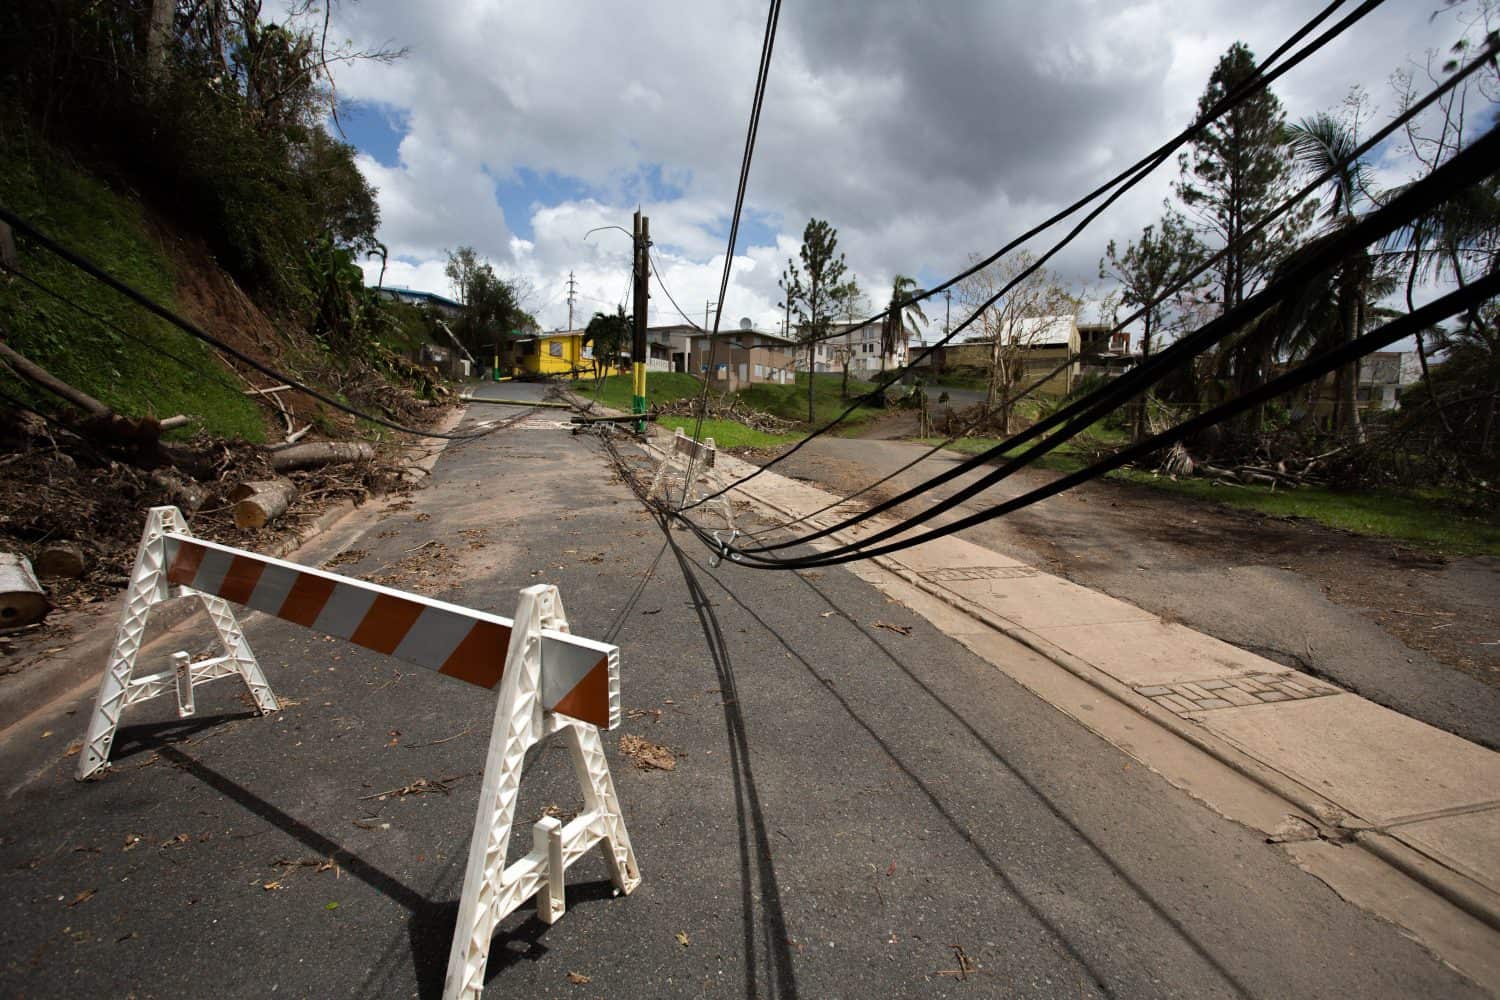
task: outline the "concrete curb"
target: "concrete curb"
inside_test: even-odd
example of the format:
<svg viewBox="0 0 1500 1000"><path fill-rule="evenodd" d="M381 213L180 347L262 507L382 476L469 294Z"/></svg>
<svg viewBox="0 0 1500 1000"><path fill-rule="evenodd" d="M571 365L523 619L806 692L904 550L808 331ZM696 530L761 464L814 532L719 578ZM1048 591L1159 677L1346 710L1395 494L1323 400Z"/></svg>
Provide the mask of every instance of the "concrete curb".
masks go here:
<svg viewBox="0 0 1500 1000"><path fill-rule="evenodd" d="M1132 711L1179 738L1314 819L1321 838L1358 845L1371 855L1496 931L1500 931L1500 896L1463 875L1387 835L1358 828L1369 825L1308 787L1154 705L1117 680L1026 629L975 606L958 595L937 587L890 557L873 557L870 562L973 620L1000 633L1050 661ZM802 516L741 487L736 490L762 507L790 520ZM659 452L652 444L644 444L648 451Z"/></svg>

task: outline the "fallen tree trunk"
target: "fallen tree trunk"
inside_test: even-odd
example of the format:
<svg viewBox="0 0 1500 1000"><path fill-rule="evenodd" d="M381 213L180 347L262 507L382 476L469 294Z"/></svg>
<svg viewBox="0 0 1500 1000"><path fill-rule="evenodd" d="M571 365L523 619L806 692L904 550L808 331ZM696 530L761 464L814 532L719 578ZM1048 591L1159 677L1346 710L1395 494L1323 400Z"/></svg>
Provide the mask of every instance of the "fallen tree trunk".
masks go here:
<svg viewBox="0 0 1500 1000"><path fill-rule="evenodd" d="M19 554L0 552L0 629L19 628L42 620L50 609L50 605L28 561Z"/></svg>
<svg viewBox="0 0 1500 1000"><path fill-rule="evenodd" d="M58 379L45 369L10 348L4 341L0 341L0 358L20 376L70 403L92 417L113 417L113 411L104 404L78 389Z"/></svg>
<svg viewBox="0 0 1500 1000"><path fill-rule="evenodd" d="M161 430L182 426L191 419L180 414L160 422L152 417L134 418L121 415L97 399L57 378L44 368L22 355L0 339L0 361L18 376L62 399L87 415L78 429L90 437L133 449L155 461L173 463L175 458L162 451L158 439Z"/></svg>
<svg viewBox="0 0 1500 1000"><path fill-rule="evenodd" d="M316 467L330 464L369 461L374 457L374 447L363 442L313 442L277 450L271 454L272 468L279 472Z"/></svg>
<svg viewBox="0 0 1500 1000"><path fill-rule="evenodd" d="M242 483L231 492L230 497L234 501L233 514L236 527L242 530L259 529L285 512L295 495L295 488L291 482L284 480L269 480Z"/></svg>

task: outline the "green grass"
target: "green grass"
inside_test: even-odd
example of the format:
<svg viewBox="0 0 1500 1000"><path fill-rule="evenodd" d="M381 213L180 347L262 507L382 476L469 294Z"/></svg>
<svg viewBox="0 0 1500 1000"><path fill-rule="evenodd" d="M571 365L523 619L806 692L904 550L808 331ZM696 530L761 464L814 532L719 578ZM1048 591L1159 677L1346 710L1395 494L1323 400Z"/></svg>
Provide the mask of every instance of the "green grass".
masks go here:
<svg viewBox="0 0 1500 1000"><path fill-rule="evenodd" d="M1090 452L1079 448L1076 439L1065 442L1032 462L1033 467L1066 473L1075 471L1087 465ZM1116 445L1126 443L1129 435L1123 430L1107 426L1101 421L1086 429L1080 437L1085 437L1097 445ZM967 437L957 439L947 445L947 449L969 455L982 453L1002 442L1000 438ZM1031 447L1035 442L1028 443L1005 452L1003 457L1014 457ZM943 439L934 437L922 440L933 446Z"/></svg>
<svg viewBox="0 0 1500 1000"><path fill-rule="evenodd" d="M789 420L805 422L807 411L807 385L805 375L798 375L798 385L752 384L737 394L749 407ZM647 380L647 405L695 397L702 391L702 382L690 374L651 372ZM815 410L819 424L830 421L841 413L850 403L840 395L841 375L818 374L814 387ZM627 375L611 375L604 378L599 397L603 405L628 412L631 406L631 377ZM842 432L857 428L860 423L884 412L880 408L860 407L839 427ZM570 384L573 391L589 399L596 398L596 382L592 379L579 379ZM874 384L850 378L849 395L854 396L870 390ZM764 439L779 438L775 435L760 435ZM750 447L767 447L771 445L754 444Z"/></svg>
<svg viewBox="0 0 1500 1000"><path fill-rule="evenodd" d="M931 377L929 385L941 387L983 390L987 388L988 378L984 370L968 366L960 366Z"/></svg>
<svg viewBox="0 0 1500 1000"><path fill-rule="evenodd" d="M1213 481L1200 478L1172 479L1141 470L1123 469L1111 475L1118 479L1192 499L1213 501L1278 517L1302 517L1326 526L1359 534L1387 538L1455 555L1500 555L1500 521L1474 513L1451 495L1433 491L1412 494L1389 490L1336 491L1314 485L1274 491L1264 485L1215 485Z"/></svg>
<svg viewBox="0 0 1500 1000"><path fill-rule="evenodd" d="M796 385L752 384L738 394L750 406L778 417L805 423L807 419L807 374L798 373ZM814 377L814 424L820 426L836 418L849 406L851 401L841 396L842 374L818 374ZM860 406L840 426L841 434L856 430L862 423L885 412L882 408ZM848 384L850 398L874 389L874 384L851 377Z"/></svg>
<svg viewBox="0 0 1500 1000"><path fill-rule="evenodd" d="M717 448L731 448L775 449L797 440L801 436L796 434L773 434L757 430L735 421L719 419L704 419L698 440L713 438ZM697 422L696 418L688 416L667 416L657 420L660 426L669 430L682 429L691 437Z"/></svg>
<svg viewBox="0 0 1500 1000"><path fill-rule="evenodd" d="M632 376L626 373L606 376L601 387L591 378L577 379L570 384L571 391L589 399L595 399L597 389L601 405L628 412L632 409ZM702 382L690 374L673 372L649 372L647 376L647 405L670 402L678 399L696 397L702 390Z"/></svg>
<svg viewBox="0 0 1500 1000"><path fill-rule="evenodd" d="M1476 513L1452 495L1434 491L1419 494L1385 490L1344 492L1313 486L1273 490L1263 485L1223 485L1204 478L1172 478L1126 467L1107 474L1113 480L1166 492L1191 501L1221 503L1234 508L1257 511L1271 516L1304 518L1327 527L1389 539L1455 555L1500 555L1500 521ZM1086 464L1085 456L1069 443L1035 461L1035 467L1063 473L1076 471ZM993 438L960 438L947 448L966 454L978 454L999 443ZM1090 432L1110 443L1123 443L1126 432L1097 425ZM941 439L926 439L932 445Z"/></svg>
<svg viewBox="0 0 1500 1000"><path fill-rule="evenodd" d="M22 271L125 331L125 335L19 280L0 285L0 316L5 316L10 346L63 380L125 415L166 417L183 412L214 433L259 442L265 440L262 417L207 346L151 315L90 277L18 236ZM82 172L38 142L7 144L0 152L0 200L52 237L168 307L176 310L174 269L147 231L139 204ZM1 372L0 388L47 412L55 409L58 401Z"/></svg>

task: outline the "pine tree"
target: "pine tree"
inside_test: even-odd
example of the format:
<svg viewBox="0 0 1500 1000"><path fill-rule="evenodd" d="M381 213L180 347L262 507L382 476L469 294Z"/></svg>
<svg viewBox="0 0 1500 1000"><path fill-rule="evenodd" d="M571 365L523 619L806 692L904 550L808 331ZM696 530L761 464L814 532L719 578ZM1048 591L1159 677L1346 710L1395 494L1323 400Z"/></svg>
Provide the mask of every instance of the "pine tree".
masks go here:
<svg viewBox="0 0 1500 1000"><path fill-rule="evenodd" d="M1248 231L1293 191L1293 154L1287 139L1281 102L1265 87L1213 120L1179 159L1181 177L1174 189L1213 248L1230 248L1215 268L1224 312L1228 312L1256 290L1308 224L1313 205L1291 212L1252 236ZM1238 41L1220 59L1197 106L1201 116L1256 75L1256 65L1252 52Z"/></svg>
<svg viewBox="0 0 1500 1000"><path fill-rule="evenodd" d="M799 318L799 335L808 348L808 422L815 421L814 386L816 344L827 337L839 303L846 295L843 279L847 268L843 254L837 252L837 232L826 221L813 218L807 224L799 254L802 264L800 271L795 262L788 261L789 279L784 289Z"/></svg>

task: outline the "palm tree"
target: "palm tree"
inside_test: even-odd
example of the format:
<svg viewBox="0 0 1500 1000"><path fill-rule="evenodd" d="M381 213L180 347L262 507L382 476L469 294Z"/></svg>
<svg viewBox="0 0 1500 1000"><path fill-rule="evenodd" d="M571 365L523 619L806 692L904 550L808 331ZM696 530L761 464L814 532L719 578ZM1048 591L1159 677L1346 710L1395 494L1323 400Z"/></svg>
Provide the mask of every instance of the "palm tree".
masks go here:
<svg viewBox="0 0 1500 1000"><path fill-rule="evenodd" d="M1367 166L1354 155L1359 145L1356 115L1351 122L1326 113L1319 113L1288 127L1288 136L1295 160L1312 174L1329 173L1330 200L1322 215L1329 232L1349 225L1355 220L1355 204L1361 200L1374 200L1370 190ZM1366 304L1375 275L1374 259L1363 250L1342 262L1331 287L1343 343L1351 342L1363 333ZM1358 412L1358 360L1338 372L1337 425L1350 429L1357 441L1364 442L1364 433Z"/></svg>
<svg viewBox="0 0 1500 1000"><path fill-rule="evenodd" d="M882 322L881 337L881 371L884 372L886 357L895 353L898 344L920 334L919 325L924 328L929 322L919 303L912 300L926 294L912 277L899 274L894 278L888 314Z"/></svg>

